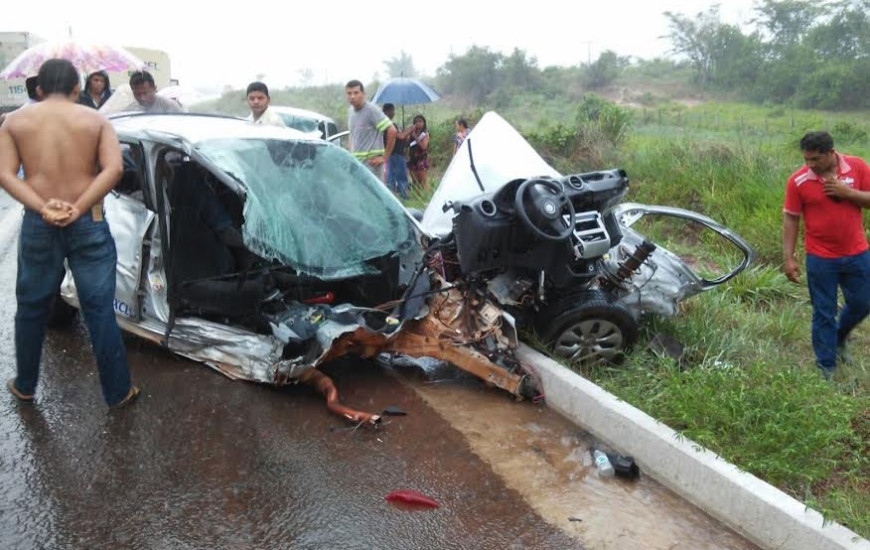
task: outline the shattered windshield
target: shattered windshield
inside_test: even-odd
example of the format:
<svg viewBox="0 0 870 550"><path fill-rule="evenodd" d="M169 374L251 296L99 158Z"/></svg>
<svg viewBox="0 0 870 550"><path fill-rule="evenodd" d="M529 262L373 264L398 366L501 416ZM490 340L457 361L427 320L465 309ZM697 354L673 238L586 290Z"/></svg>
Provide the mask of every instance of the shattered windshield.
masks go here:
<svg viewBox="0 0 870 550"><path fill-rule="evenodd" d="M329 279L349 277L378 272L367 261L415 246L414 232L402 206L389 196L389 192L377 178L341 148L324 143L275 139L250 139L229 138L202 142L198 147L200 153L233 178L243 183L248 192L245 202L243 232L245 244L252 252L288 265L301 272Z"/></svg>

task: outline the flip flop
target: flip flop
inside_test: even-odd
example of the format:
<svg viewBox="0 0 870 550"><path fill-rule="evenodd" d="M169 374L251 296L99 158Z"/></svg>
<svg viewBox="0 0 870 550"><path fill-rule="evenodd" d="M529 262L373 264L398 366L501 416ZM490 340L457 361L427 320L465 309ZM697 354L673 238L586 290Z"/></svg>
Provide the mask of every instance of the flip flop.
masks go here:
<svg viewBox="0 0 870 550"><path fill-rule="evenodd" d="M19 401L24 402L34 402L34 395L30 394L30 395L23 393L15 387L15 378L7 379L7 387L11 394L16 397Z"/></svg>
<svg viewBox="0 0 870 550"><path fill-rule="evenodd" d="M122 408L132 403L138 396L140 392L139 388L135 386L131 386L126 396L119 402L113 405L108 406L112 410Z"/></svg>

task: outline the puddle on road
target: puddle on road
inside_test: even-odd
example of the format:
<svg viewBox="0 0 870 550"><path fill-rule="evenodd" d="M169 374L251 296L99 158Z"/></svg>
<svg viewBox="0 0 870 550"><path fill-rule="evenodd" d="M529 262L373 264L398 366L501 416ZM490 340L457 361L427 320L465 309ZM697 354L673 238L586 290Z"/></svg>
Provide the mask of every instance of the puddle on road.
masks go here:
<svg viewBox="0 0 870 550"><path fill-rule="evenodd" d="M526 502L547 521L592 548L601 549L643 549L647 550L710 549L748 550L758 548L641 472L640 480L602 479L596 475L589 448L595 442L592 437L551 410L524 402L518 403L501 392L480 388L478 384L453 383L445 379L435 384L400 374L427 403L464 435L474 453L490 465L508 487L520 493Z"/></svg>

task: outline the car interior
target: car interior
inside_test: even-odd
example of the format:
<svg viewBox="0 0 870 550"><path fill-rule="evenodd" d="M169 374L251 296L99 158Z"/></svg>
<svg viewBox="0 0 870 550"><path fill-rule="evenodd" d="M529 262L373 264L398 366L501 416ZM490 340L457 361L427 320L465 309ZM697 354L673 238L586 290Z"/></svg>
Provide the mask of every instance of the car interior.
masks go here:
<svg viewBox="0 0 870 550"><path fill-rule="evenodd" d="M121 146L123 165L123 170L122 177L116 185L113 191L118 194L126 196L143 203L151 210L155 210L153 204L151 204L150 195L145 192L146 188L145 183L147 181L142 151L140 146L126 143L122 143Z"/></svg>
<svg viewBox="0 0 870 550"><path fill-rule="evenodd" d="M180 151L168 149L159 153L157 163L158 179L162 179L170 214L169 223L168 272L176 314L217 315L231 317L249 315L256 312L265 292L265 286L261 277L245 277L257 259L245 248L241 238L242 214L242 201L199 164Z"/></svg>
<svg viewBox="0 0 870 550"><path fill-rule="evenodd" d="M536 178L515 180L493 193L481 195L469 201L451 205L457 214L454 220L454 233L462 272L468 274L491 272L509 268L546 272L552 283L558 287L568 286L596 277L593 263L621 240L621 234L614 216L606 214L607 206L620 199L627 190L628 180L623 170L611 170L566 176L558 179Z"/></svg>
<svg viewBox="0 0 870 550"><path fill-rule="evenodd" d="M268 320L276 316L283 316L293 303L325 304L339 303L372 306L394 299L397 292L394 282L385 285L384 274L398 272L398 257L385 257L372 260L378 274L347 279L326 281L297 273L291 268L255 255L244 246L241 231L244 222L242 199L201 165L180 151L167 149L158 154L156 173L165 190L167 205L171 213L168 228L170 236L166 266L171 288L170 301L177 317L188 315L246 326L259 332L269 332Z"/></svg>

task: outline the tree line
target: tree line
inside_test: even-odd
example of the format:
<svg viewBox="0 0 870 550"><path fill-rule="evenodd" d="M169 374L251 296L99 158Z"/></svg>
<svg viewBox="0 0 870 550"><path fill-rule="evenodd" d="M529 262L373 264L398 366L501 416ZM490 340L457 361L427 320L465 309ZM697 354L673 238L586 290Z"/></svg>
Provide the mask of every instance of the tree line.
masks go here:
<svg viewBox="0 0 870 550"><path fill-rule="evenodd" d="M536 58L519 49L507 55L474 45L461 55L451 55L437 71L434 85L444 94L477 106L497 106L513 93L538 93L550 98L560 97L579 98L587 91L601 89L625 77L684 80L703 90L761 103L790 104L797 107L837 110L870 108L870 95L866 91L870 81L870 0L758 0L753 10L753 17L746 28L722 21L718 4L694 15L665 12L669 27L670 56L666 59L642 60L619 56L612 51L602 51L597 60L570 67L539 67ZM416 75L411 57L403 51L399 57L384 62L389 76Z"/></svg>
<svg viewBox="0 0 870 550"><path fill-rule="evenodd" d="M799 107L827 109L853 109L870 107L870 94L865 93L870 80L870 0L811 1L807 0L761 0L755 4L751 32L745 32L735 25L722 22L717 5L692 17L666 11L674 53L686 56L692 66L695 83L706 88L732 91L738 90L749 99L779 103L790 102Z"/></svg>

